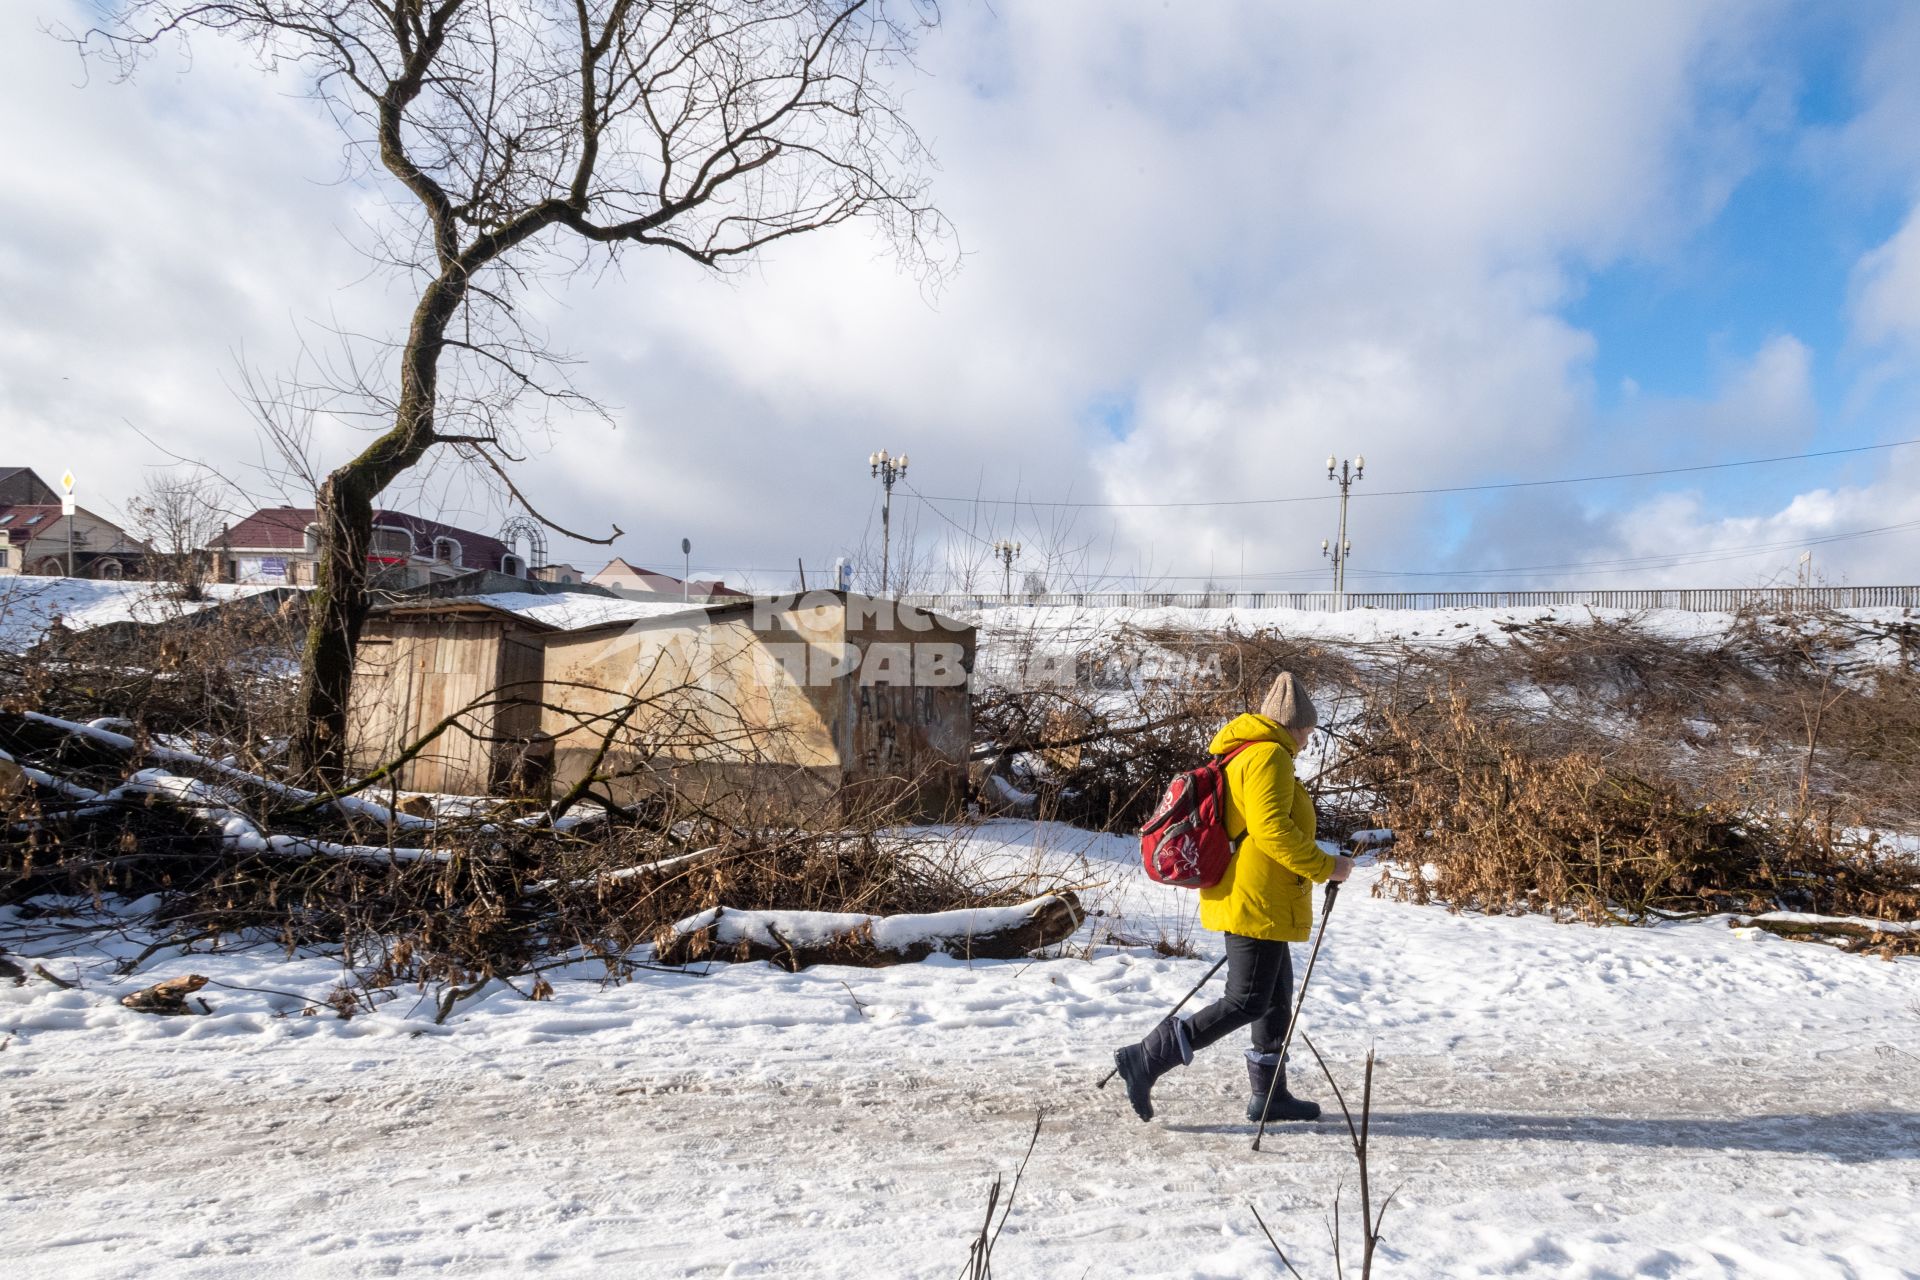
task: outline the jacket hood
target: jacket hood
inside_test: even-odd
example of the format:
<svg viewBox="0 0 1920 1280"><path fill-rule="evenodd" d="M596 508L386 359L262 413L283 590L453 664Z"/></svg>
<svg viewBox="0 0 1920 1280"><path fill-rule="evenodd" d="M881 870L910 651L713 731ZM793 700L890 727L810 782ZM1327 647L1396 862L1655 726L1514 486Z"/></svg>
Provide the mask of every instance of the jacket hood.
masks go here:
<svg viewBox="0 0 1920 1280"><path fill-rule="evenodd" d="M1291 735L1274 720L1256 713L1244 713L1229 722L1213 737L1208 750L1217 756L1247 743L1270 742L1278 744L1290 757L1296 754L1298 747Z"/></svg>

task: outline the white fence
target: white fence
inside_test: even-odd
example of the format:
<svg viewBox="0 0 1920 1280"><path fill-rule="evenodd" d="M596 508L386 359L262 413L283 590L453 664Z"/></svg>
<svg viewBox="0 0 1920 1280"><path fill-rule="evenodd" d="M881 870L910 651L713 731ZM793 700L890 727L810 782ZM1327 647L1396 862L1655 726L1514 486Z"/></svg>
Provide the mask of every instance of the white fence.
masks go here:
<svg viewBox="0 0 1920 1280"><path fill-rule="evenodd" d="M1773 612L1857 608L1920 608L1920 586L1874 586L1862 587L1674 588L1670 589L1450 592L1193 592L1103 592L1020 595L960 593L903 594L902 602L933 609L977 609L1006 606L1043 606L1145 608L1151 607L1277 609L1331 612L1346 609L1416 610L1564 606L1632 610L1665 609L1696 612L1733 612L1747 609Z"/></svg>

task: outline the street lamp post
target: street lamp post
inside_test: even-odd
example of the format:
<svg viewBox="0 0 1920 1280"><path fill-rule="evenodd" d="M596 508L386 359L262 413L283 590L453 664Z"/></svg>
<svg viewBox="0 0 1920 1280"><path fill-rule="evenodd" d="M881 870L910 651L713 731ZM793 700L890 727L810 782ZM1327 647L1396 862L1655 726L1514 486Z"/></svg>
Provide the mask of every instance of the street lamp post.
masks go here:
<svg viewBox="0 0 1920 1280"><path fill-rule="evenodd" d="M897 478L906 476L909 457L903 453L896 458L889 455L887 451L881 450L870 455L869 462L872 476L881 480L883 487L882 523L883 531L882 572L880 586L880 594L884 596L888 593L890 541L890 505L891 491Z"/></svg>
<svg viewBox="0 0 1920 1280"><path fill-rule="evenodd" d="M683 604L690 602L690 555L691 545L690 538L683 537L681 545L683 553Z"/></svg>
<svg viewBox="0 0 1920 1280"><path fill-rule="evenodd" d="M1322 553L1333 562L1336 607L1344 609L1345 573L1351 546L1347 536L1349 496L1352 484L1363 478L1364 456L1358 456L1350 461L1338 460L1330 454L1327 460L1327 477L1340 485L1340 507L1337 539L1331 544L1323 538Z"/></svg>
<svg viewBox="0 0 1920 1280"><path fill-rule="evenodd" d="M1003 594L1011 597L1011 566L1021 552L1021 545L1017 542L1001 540L992 544L993 554L1003 562Z"/></svg>

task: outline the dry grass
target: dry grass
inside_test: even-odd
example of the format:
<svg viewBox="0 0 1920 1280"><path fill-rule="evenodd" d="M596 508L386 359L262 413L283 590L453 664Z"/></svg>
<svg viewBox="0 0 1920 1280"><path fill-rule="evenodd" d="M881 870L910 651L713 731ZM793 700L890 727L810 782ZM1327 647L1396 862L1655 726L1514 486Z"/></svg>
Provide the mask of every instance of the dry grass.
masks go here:
<svg viewBox="0 0 1920 1280"><path fill-rule="evenodd" d="M1899 919L1920 917L1920 864L1886 847L1878 832L1920 830L1913 786L1920 711L1913 675L1899 667L1863 668L1853 661L1857 641L1818 619L1746 620L1727 637L1700 644L1653 635L1629 621L1547 629L1505 645L1403 655L1376 675L1337 778L1357 801L1353 820L1395 829L1404 873L1382 882L1388 893L1493 911L1543 910L1604 922L1720 911L1788 910Z"/></svg>
<svg viewBox="0 0 1920 1280"><path fill-rule="evenodd" d="M1192 767L1221 723L1249 707L1280 669L1305 677L1340 744L1336 765L1313 781L1325 836L1365 826L1395 829L1400 867L1385 891L1460 908L1543 911L1606 922L1705 912L1783 910L1920 919L1920 867L1874 833L1920 833L1920 646L1906 622L1873 629L1853 618L1752 618L1710 641L1674 640L1628 621L1551 622L1517 629L1503 643L1429 648L1335 647L1267 633L1124 632L1081 655L1078 681L981 690L975 728L982 748L1039 797L1041 814L1118 832L1135 829L1173 773ZM959 843L900 835L884 806L853 813L843 804L743 819L670 794L569 826L511 821L544 812L535 802L501 802L415 831L207 774L261 830L380 849L423 843L452 856L418 861L239 854L183 808L150 800L90 805L39 785L13 795L0 845L0 902L46 894L155 896L159 926L178 940L237 932L341 949L373 986L434 981L455 987L580 956L601 956L615 973L666 925L714 906L891 914L1016 901L1061 885L968 863ZM241 611L189 627L71 637L0 665L1 748L72 783L106 792L148 764L147 745L162 735L270 778L287 728L288 663L296 619ZM136 746L123 752L21 718L27 706L78 719L121 717ZM1142 679L1171 653L1209 681ZM1163 936L1156 945L1182 955L1189 940Z"/></svg>

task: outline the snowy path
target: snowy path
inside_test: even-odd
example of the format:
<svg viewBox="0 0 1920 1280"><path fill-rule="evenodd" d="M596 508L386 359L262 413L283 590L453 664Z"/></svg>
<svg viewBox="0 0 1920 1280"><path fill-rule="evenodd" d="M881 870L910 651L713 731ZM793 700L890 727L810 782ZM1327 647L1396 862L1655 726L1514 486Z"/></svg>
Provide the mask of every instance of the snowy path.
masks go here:
<svg viewBox="0 0 1920 1280"><path fill-rule="evenodd" d="M1334 1124L1287 1128L1251 1154L1238 1052L1221 1047L1162 1084L1158 1120L1140 1126L1117 1094L1091 1090L1113 1043L1137 1033L1199 977L1205 963L1134 952L1087 960L783 974L760 965L722 968L706 979L653 974L620 989L569 980L548 1004L490 995L437 1029L399 1005L353 1021L275 1016L276 999L209 987L215 1017L155 1020L111 1005L135 980L89 977L86 989L0 988L0 1097L0 1238L11 1276L479 1275L952 1277L959 1272L993 1172L1015 1166L1038 1107L1048 1119L995 1260L1005 1277L1281 1275L1245 1204L1254 1199L1307 1276L1332 1275L1323 1211L1353 1163ZM1455 916L1346 894L1339 905L1306 1028L1352 1083L1369 1042L1378 1046L1375 1179L1402 1192L1388 1218L1383 1276L1920 1276L1920 969L1701 924L1635 932ZM228 982L319 993L334 976L322 960L195 955L191 968ZM1190 901L1137 883L1116 863L1129 928L1150 935ZM998 823L986 835L1023 849L1029 829ZM1123 842L1084 841L1097 861L1127 851ZM188 967L170 958L149 963L147 980Z"/></svg>

